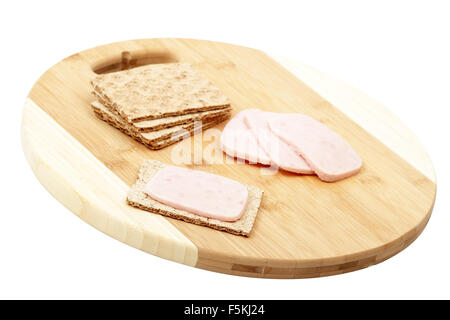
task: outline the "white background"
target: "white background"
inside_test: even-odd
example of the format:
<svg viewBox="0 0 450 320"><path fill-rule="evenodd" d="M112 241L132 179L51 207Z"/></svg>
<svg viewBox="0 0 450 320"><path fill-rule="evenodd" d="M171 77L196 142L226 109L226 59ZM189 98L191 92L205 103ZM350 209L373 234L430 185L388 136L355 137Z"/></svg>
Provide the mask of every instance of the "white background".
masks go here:
<svg viewBox="0 0 450 320"><path fill-rule="evenodd" d="M450 61L450 7L447 1L245 1L90 1L3 1L0 6L1 58L0 90L2 101L1 139L2 143L1 168L0 273L0 298L169 298L254 299L345 298L449 298L450 274L449 242L450 238L449 171ZM388 107L414 131L427 149L434 163L438 180L438 194L431 220L422 235L406 250L379 265L344 275L316 279L296 280L265 280L224 275L188 267L155 257L125 245L103 234L79 219L50 196L33 175L22 153L20 141L21 106L33 84L44 71L63 58L79 51L102 44L128 39L152 37L182 37L215 40L244 45L287 56L327 72L362 90Z"/></svg>

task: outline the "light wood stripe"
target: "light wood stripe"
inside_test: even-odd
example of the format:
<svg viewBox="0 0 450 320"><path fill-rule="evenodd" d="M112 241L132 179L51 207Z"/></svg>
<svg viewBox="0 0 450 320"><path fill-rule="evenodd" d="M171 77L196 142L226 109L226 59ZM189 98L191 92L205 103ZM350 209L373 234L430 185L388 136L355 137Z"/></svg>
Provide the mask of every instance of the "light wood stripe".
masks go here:
<svg viewBox="0 0 450 320"><path fill-rule="evenodd" d="M129 245L157 256L177 262L193 266L197 263L197 249L194 244L165 219L158 215L153 215L141 210L135 209L127 205L125 201L129 187L105 166L30 99L27 99L23 112L22 133L22 142L26 157L35 174L41 183L50 193L70 210L82 219L108 235Z"/></svg>

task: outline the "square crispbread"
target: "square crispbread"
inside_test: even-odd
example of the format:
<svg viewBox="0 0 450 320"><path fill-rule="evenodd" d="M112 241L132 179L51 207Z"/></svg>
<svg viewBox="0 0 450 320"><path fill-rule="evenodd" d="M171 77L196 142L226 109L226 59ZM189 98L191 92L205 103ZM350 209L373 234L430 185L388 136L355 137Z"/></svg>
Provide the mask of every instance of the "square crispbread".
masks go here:
<svg viewBox="0 0 450 320"><path fill-rule="evenodd" d="M134 122L133 125L139 132L149 132L162 129L169 128L173 126L180 125L197 121L201 121L203 122L213 118L224 117L231 113L231 108L226 108L224 109L207 111L197 112L195 113L177 116L172 116L151 120L143 120L138 122Z"/></svg>
<svg viewBox="0 0 450 320"><path fill-rule="evenodd" d="M109 108L116 110L126 121L131 122L154 119L203 111L226 108L230 106L228 98L222 94L218 88L212 84L209 80L187 63L171 63L167 64L152 64L123 71L100 75L90 81L94 90L101 98Z"/></svg>
<svg viewBox="0 0 450 320"><path fill-rule="evenodd" d="M215 110L197 112L184 115L175 116L171 116L162 118L150 120L143 120L136 122L130 124L139 132L148 132L155 131L174 126L184 124L195 121L205 121L211 118L225 116L231 112L231 107L227 107L227 108ZM98 100L95 105L101 104L105 107L111 112L119 116L120 118L120 114L110 107L108 107L107 103L101 99L101 98L95 91L91 93ZM101 108L103 110L106 108ZM98 105L97 108L100 108Z"/></svg>
<svg viewBox="0 0 450 320"><path fill-rule="evenodd" d="M96 113L97 117L113 126L117 129L121 131L129 136L138 142L153 150L158 150L166 147L175 143L188 136L198 132L200 129L205 130L212 127L225 120L219 120L206 123L205 121L200 128L191 129L190 131L181 133L167 138L155 141L151 143L146 140L140 135L135 135L127 129L120 126L117 122L113 122L109 120L104 118L104 115Z"/></svg>
<svg viewBox="0 0 450 320"><path fill-rule="evenodd" d="M230 117L229 113L223 116L208 119L202 122L202 126L194 126L194 123L186 125L180 125L148 133L144 133L136 132L131 125L115 114L110 111L101 104L97 102L93 102L91 105L96 116L100 119L106 122L151 149L157 150L163 148L172 144L187 136L202 130L207 129L224 121Z"/></svg>
<svg viewBox="0 0 450 320"><path fill-rule="evenodd" d="M137 131L134 126L126 122L121 118L117 115L108 110L106 107L97 102L93 102L91 105L97 115L102 114L102 119L107 118L109 121L114 122L128 130L132 134L141 136L150 143L159 140L165 139L173 135L176 135L183 132L191 130L194 126L194 122L184 124L162 129L155 131L143 133ZM204 123L212 122L223 118L225 116L221 116L219 117L207 118Z"/></svg>
<svg viewBox="0 0 450 320"><path fill-rule="evenodd" d="M135 207L165 216L181 220L195 224L205 226L237 235L245 236L249 236L256 218L263 194L263 190L253 186L247 186L248 192L248 201L247 206L243 215L237 222L225 222L200 216L186 211L173 208L150 198L147 194L143 192L145 186L150 180L156 172L168 165L155 160L145 160L139 171L137 182L132 187L129 192L127 200L128 204Z"/></svg>

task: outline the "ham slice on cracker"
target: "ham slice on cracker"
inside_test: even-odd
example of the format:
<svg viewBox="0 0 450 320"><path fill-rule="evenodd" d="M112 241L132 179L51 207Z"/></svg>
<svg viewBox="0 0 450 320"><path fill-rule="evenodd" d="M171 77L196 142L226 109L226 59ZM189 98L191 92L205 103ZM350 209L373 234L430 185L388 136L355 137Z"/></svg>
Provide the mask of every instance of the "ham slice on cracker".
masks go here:
<svg viewBox="0 0 450 320"><path fill-rule="evenodd" d="M249 236L257 216L263 193L262 189L252 186L244 185L230 179L204 172L198 173L188 169L171 166L155 160L145 160L140 169L137 181L130 190L127 199L129 205L168 217L173 218L227 232L236 235ZM192 180L193 175L203 178L202 187L194 186L198 179ZM209 199L203 199L208 189L208 184L214 192L209 195ZM164 181L165 178L174 179L173 173L178 176L176 181ZM232 200L227 200L227 193L231 194ZM205 216L205 212L214 213L209 217ZM230 220L237 219L236 221L224 221L219 219ZM183 184L176 182L184 180ZM245 205L241 204L241 200L245 202ZM224 192L233 189L233 192ZM169 170L164 172L160 170Z"/></svg>
<svg viewBox="0 0 450 320"><path fill-rule="evenodd" d="M248 191L245 186L231 179L217 175L197 170L192 170L175 166L166 166L159 170L145 186L144 192L152 198L160 202L180 210L185 210L204 217L231 222L239 220L243 213L247 203L248 197Z"/></svg>

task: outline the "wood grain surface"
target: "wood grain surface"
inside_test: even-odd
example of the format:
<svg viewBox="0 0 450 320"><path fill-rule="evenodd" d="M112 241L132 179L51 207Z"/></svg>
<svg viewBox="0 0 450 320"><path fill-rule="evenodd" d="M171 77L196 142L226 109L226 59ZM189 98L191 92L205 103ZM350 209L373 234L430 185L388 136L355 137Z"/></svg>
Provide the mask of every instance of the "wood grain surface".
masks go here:
<svg viewBox="0 0 450 320"><path fill-rule="evenodd" d="M40 181L53 195L81 218L112 237L148 252L171 260L209 270L252 277L297 278L331 275L360 269L385 260L408 246L423 230L430 216L436 193L434 173L428 157L413 135L386 110L357 92L301 65L291 68L288 62L280 63L261 51L223 43L183 39L148 39L122 42L98 47L72 55L49 69L36 83L31 91L25 108L22 129L23 145L27 158ZM363 170L356 176L334 183L324 183L314 176L300 176L281 171L273 175L265 174L260 166L228 162L214 163L207 160L187 167L215 173L264 189L264 196L258 217L249 239L128 208L124 203L127 189L136 179L139 166L144 159L150 158L170 163L180 143L159 151L151 151L95 117L89 106L91 101L89 81L97 73L120 69L123 52L129 52L135 64L175 61L191 62L230 98L234 113L247 108L258 108L269 111L305 113L324 123L350 143L363 159ZM210 137L197 135L193 140L202 140L204 152L211 149ZM224 124L215 127L222 130Z"/></svg>

